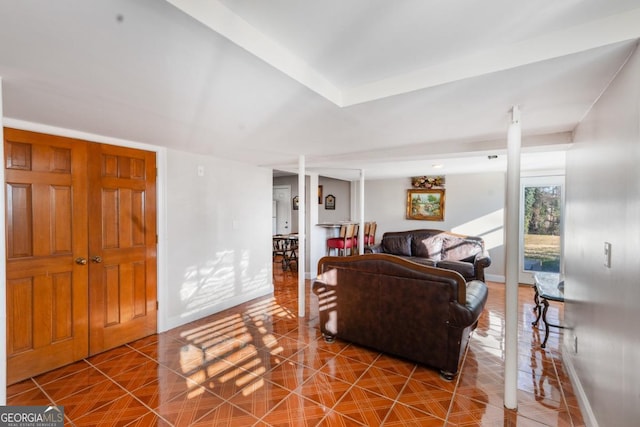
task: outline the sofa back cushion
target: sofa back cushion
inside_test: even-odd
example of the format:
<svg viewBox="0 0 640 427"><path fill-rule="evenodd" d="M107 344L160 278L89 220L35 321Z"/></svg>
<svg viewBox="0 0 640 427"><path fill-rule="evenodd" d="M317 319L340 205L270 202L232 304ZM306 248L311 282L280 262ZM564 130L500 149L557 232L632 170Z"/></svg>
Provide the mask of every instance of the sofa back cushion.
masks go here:
<svg viewBox="0 0 640 427"><path fill-rule="evenodd" d="M319 279L329 284L337 284L346 270L359 274L365 272L387 277L395 277L416 280L426 283L431 282L444 287L440 290L445 292L447 301L457 301L462 302L466 301L466 280L457 272L439 269L428 265L414 263L405 258L401 258L387 254L365 254L351 257L324 257L319 260L318 267Z"/></svg>
<svg viewBox="0 0 640 427"><path fill-rule="evenodd" d="M482 239L466 238L454 236L446 236L443 242L442 260L465 261L473 262L476 255L484 252Z"/></svg>
<svg viewBox="0 0 640 427"><path fill-rule="evenodd" d="M414 236L412 240L412 250L413 256L428 258L434 261L440 261L442 258L443 243L444 243L443 237L439 234L430 235L420 234Z"/></svg>
<svg viewBox="0 0 640 427"><path fill-rule="evenodd" d="M381 245L384 253L402 256L411 256L411 235L404 233L386 233L383 237Z"/></svg>

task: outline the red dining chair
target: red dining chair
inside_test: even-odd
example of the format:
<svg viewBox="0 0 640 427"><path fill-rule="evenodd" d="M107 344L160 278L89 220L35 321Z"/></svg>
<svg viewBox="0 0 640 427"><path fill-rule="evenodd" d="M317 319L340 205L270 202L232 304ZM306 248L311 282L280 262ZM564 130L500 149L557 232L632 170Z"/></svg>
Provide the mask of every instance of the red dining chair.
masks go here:
<svg viewBox="0 0 640 427"><path fill-rule="evenodd" d="M339 237L331 238L327 239L327 255L330 255L332 249L336 249L338 256L346 256L346 250L349 249L349 254L353 256L353 248L357 246L355 235L356 225L354 224L343 224L340 229L340 233Z"/></svg>
<svg viewBox="0 0 640 427"><path fill-rule="evenodd" d="M364 242L365 246L371 246L375 244L375 235L377 227L377 226L376 222L371 222L369 223L365 223L365 229Z"/></svg>

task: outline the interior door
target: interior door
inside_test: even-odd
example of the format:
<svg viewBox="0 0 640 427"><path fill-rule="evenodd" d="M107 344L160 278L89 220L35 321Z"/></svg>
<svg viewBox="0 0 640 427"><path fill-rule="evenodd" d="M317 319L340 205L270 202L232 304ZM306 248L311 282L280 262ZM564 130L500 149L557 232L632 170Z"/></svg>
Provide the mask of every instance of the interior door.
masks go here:
<svg viewBox="0 0 640 427"><path fill-rule="evenodd" d="M291 234L291 187L287 185L285 186L273 186L273 200L276 201L276 234Z"/></svg>
<svg viewBox="0 0 640 427"><path fill-rule="evenodd" d="M6 219L7 255L6 263L7 285L7 380L9 384L86 357L88 353L87 246L87 145L75 140L5 128Z"/></svg>
<svg viewBox="0 0 640 427"><path fill-rule="evenodd" d="M156 332L156 170L155 153L101 144L89 144L89 181L91 189L89 207L89 242L90 354L95 354Z"/></svg>
<svg viewBox="0 0 640 427"><path fill-rule="evenodd" d="M12 129L5 129L7 321L7 380L9 384L70 363L156 332L156 170L155 153Z"/></svg>

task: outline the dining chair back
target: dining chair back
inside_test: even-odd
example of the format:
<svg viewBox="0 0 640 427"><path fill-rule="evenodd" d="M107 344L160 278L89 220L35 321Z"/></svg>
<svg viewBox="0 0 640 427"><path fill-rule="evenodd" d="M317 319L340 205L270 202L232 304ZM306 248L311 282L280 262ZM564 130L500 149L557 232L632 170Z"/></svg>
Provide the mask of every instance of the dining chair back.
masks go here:
<svg viewBox="0 0 640 427"><path fill-rule="evenodd" d="M351 223L341 225L339 237L336 237L327 239L327 255L330 255L332 249L336 249L338 256L346 256L346 250L348 249L350 255L353 255L353 248L356 247L356 224Z"/></svg>
<svg viewBox="0 0 640 427"><path fill-rule="evenodd" d="M375 244L375 235L377 227L377 226L376 222L368 222L370 223L365 223L365 231L364 240L365 246L371 246Z"/></svg>

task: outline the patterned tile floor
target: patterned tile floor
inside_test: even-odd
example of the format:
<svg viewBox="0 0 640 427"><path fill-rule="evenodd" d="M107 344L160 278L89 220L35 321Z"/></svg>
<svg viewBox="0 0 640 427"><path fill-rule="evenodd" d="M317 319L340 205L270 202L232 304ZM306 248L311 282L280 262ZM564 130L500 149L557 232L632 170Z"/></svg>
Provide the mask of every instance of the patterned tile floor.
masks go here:
<svg viewBox="0 0 640 427"><path fill-rule="evenodd" d="M490 283L489 301L466 352L459 375L451 382L444 382L434 370L343 342L324 343L318 329L316 299L307 293L311 314L302 320L297 318L297 279L295 273L281 271L280 263L274 263L274 295L261 298L173 330L146 338L11 386L7 389L8 405L64 405L67 425L86 426L380 426L584 426L572 387L561 361L561 331L552 329L546 350L540 348L540 332L532 326L533 293L530 287L520 287L518 411L505 410L503 404L504 311L504 284ZM562 307L552 303L548 315L551 321L562 317Z"/></svg>

